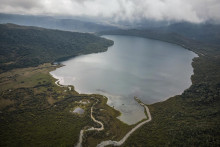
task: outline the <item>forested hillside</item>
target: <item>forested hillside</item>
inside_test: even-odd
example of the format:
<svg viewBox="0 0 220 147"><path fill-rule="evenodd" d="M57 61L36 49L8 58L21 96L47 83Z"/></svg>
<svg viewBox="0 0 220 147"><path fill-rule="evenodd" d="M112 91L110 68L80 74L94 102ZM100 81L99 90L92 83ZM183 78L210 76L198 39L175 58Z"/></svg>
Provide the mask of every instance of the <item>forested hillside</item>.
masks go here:
<svg viewBox="0 0 220 147"><path fill-rule="evenodd" d="M109 40L104 39L91 34L85 33L76 33L56 30L52 30L34 27L28 27L20 26L12 24L7 24L3 25L0 25L0 72L9 70L15 68L34 66L36 66L42 63L53 62L60 59L64 59L68 57L72 57L76 56L80 54L85 54L97 52L106 51L109 46L113 44L113 42Z"/></svg>
<svg viewBox="0 0 220 147"><path fill-rule="evenodd" d="M195 24L183 22L181 23L175 23L166 27L162 27L155 29L157 30L165 32L168 32L177 33L185 37L189 38L193 40L197 40L202 42L205 43L212 44L216 44L220 45L220 25L218 24L210 24L206 23L202 24Z"/></svg>
<svg viewBox="0 0 220 147"><path fill-rule="evenodd" d="M100 32L97 34L102 35L125 35L136 36L153 39L159 40L175 44L182 46L185 48L189 49L199 54L213 55L218 56L220 55L220 52L219 47L220 49L219 41L213 41L216 43L213 43L209 41L203 41L199 39L193 39L189 37L186 36L188 35L183 35L177 31L178 32L172 31L168 31L168 28L165 32L165 30L157 29L153 28L155 29L146 29L142 30L138 29L124 30L120 30L106 31ZM218 37L219 35L212 36L210 33L209 35L204 33L202 34L206 36L206 38L212 38L212 40L220 40ZM197 32L197 35L196 33L193 35L200 36ZM210 31L213 35L214 30ZM198 33L200 31L198 30L197 30ZM199 30L201 31L203 30L201 29Z"/></svg>

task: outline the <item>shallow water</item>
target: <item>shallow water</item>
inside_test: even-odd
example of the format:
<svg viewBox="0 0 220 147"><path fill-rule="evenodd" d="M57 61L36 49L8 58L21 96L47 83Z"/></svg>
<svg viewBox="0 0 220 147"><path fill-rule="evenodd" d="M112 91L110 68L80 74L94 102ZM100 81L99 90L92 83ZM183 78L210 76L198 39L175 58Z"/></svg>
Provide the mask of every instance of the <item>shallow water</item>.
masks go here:
<svg viewBox="0 0 220 147"><path fill-rule="evenodd" d="M85 55L84 55L62 62L65 66L57 69L51 73L54 77L60 80L60 84L67 85L74 85L76 90L81 93L98 93L109 97L108 104L119 110L122 114L119 119L129 124L133 124L139 121L145 117L144 109L133 99L135 95L145 103L149 104L161 101L175 95L180 94L191 85L190 77L193 73L193 69L191 65L192 59L197 56L192 52L176 45L160 41L137 37L128 36L107 35L102 37L104 37L114 41L114 45L109 48L107 52Z"/></svg>
<svg viewBox="0 0 220 147"><path fill-rule="evenodd" d="M84 109L80 108L81 107L76 107L73 111L73 113L83 114L84 113Z"/></svg>

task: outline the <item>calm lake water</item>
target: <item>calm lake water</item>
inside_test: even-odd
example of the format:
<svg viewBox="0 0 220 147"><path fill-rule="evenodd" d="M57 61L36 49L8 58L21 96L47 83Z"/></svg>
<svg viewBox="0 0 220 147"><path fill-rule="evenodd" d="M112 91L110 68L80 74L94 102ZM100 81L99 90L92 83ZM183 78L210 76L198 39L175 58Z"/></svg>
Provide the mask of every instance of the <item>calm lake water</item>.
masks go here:
<svg viewBox="0 0 220 147"><path fill-rule="evenodd" d="M136 96L142 100L145 104L150 104L164 100L172 96L180 94L192 84L190 78L193 73L193 69L191 65L192 59L197 56L196 54L179 46L172 44L160 41L137 37L128 36L107 35L102 37L104 37L114 41L114 45L109 48L107 52L85 55L84 55L62 62L65 66L57 69L51 73L54 77L60 80L60 84L67 85L75 85L75 90L81 93L98 93L109 97L108 104L121 111L122 115L118 118L128 124L133 124L145 118L144 109L134 100L134 96Z"/></svg>

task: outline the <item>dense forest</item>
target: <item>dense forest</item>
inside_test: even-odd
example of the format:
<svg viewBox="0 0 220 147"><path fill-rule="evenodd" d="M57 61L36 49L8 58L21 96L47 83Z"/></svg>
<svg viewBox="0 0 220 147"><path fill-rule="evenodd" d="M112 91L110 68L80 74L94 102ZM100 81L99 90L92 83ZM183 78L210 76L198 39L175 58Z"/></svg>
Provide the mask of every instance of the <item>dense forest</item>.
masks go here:
<svg viewBox="0 0 220 147"><path fill-rule="evenodd" d="M109 40L102 38L96 36L91 34L85 33L68 32L66 31L52 30L34 27L27 27L11 24L0 25L0 72L9 70L15 68L34 66L47 62L52 62L69 57L73 57L81 54L85 54L97 52L106 51L109 46L113 44L113 42Z"/></svg>
<svg viewBox="0 0 220 147"><path fill-rule="evenodd" d="M143 147L148 146L219 146L220 144L219 136L220 124L220 72L220 56L219 33L213 36L210 34L216 34L216 31L209 31L209 33L200 33L198 32L203 30L194 29L191 27L194 37L189 37L190 34L184 35L183 31L168 31L169 29L165 31L160 31L160 29L146 30L118 30L105 32L101 32L100 34L123 35L127 35L143 37L160 40L180 45L187 49L192 50L200 56L193 59L192 65L194 69L194 74L191 78L192 84L190 88L185 90L182 94L171 98L163 102L156 103L149 106L152 116L152 121L136 131L128 140L123 146L139 146ZM204 35L206 34L206 38L211 37L213 38L205 41L204 42L200 34Z"/></svg>

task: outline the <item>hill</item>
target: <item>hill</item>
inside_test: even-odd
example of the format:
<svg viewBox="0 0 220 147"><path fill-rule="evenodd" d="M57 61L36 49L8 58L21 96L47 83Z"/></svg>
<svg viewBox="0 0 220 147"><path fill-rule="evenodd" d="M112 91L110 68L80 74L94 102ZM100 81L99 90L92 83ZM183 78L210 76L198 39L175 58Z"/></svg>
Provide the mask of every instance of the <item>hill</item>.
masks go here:
<svg viewBox="0 0 220 147"><path fill-rule="evenodd" d="M32 66L36 66L43 63L49 62L53 62L60 59L64 59L69 57L73 57L81 54L85 54L104 51L111 45L114 43L109 40L104 39L91 34L85 33L76 33L56 30L52 30L34 27L27 27L11 24L6 24L4 25L0 25L0 71L6 71L15 68L27 67Z"/></svg>
<svg viewBox="0 0 220 147"><path fill-rule="evenodd" d="M170 31L159 28L155 28L151 29L130 29L126 30L118 29L119 30L105 31L99 32L96 34L101 35L125 35L136 36L153 39L159 40L175 44L182 46L195 52L198 54L204 55L204 54L208 55L217 56L219 57L220 53L219 47L220 48L219 39L216 37L215 39L212 35L208 35L206 34L206 38L210 38L213 37L212 40L217 40L212 43L212 41L203 41L199 39L193 39L189 37L186 36L188 35L183 35L177 31ZM216 31L209 31L214 33ZM197 36L200 36L198 33ZM205 34L205 33L203 34L204 36Z"/></svg>
<svg viewBox="0 0 220 147"><path fill-rule="evenodd" d="M156 29L157 30L165 32L177 33L187 38L189 38L193 40L197 40L203 42L203 43L216 44L220 45L220 25L218 24L211 24L207 23L199 24L195 24L184 22L180 23L175 23L165 27L161 27Z"/></svg>

